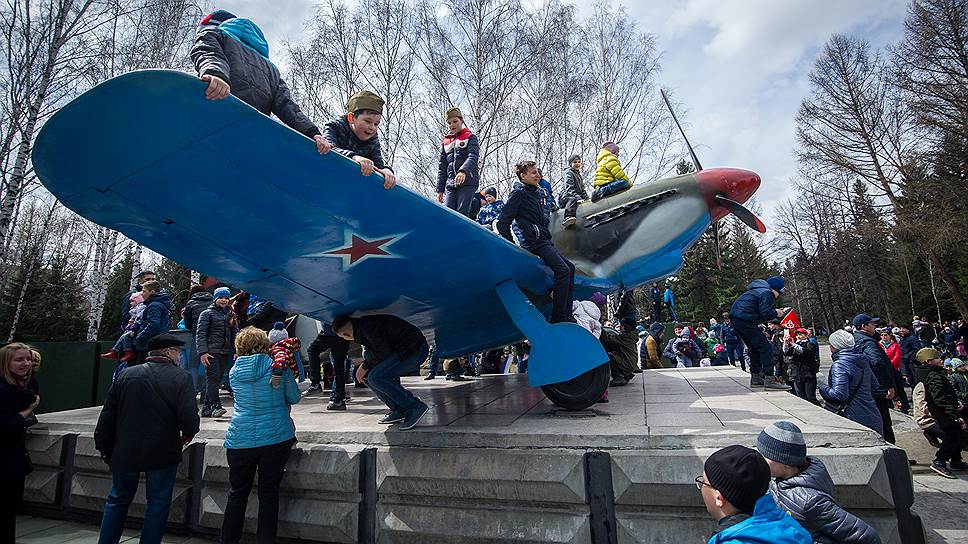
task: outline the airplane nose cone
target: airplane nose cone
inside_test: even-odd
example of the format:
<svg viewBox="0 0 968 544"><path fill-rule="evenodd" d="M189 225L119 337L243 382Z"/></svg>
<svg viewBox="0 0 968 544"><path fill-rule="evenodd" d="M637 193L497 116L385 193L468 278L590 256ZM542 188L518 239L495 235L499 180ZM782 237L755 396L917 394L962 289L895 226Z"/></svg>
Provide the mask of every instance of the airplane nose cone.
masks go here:
<svg viewBox="0 0 968 544"><path fill-rule="evenodd" d="M754 172L742 169L726 168L714 168L694 173L715 222L729 214L729 210L715 202L716 195L722 195L731 200L744 204L758 189L761 183L760 177Z"/></svg>

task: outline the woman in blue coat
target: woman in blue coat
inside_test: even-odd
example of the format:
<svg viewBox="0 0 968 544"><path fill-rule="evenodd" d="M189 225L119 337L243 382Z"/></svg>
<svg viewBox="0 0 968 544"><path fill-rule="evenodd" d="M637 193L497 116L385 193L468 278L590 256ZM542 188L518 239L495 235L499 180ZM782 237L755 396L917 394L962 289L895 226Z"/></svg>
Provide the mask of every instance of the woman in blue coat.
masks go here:
<svg viewBox="0 0 968 544"><path fill-rule="evenodd" d="M294 424L290 416L290 406L299 402L301 395L292 373L287 368L281 385L275 388L270 384L272 360L268 354L270 345L266 333L254 327L248 327L239 332L235 340L236 361L229 373L230 383L234 392L233 414L226 433L224 445L229 466L230 491L223 520L221 539L222 543L238 543L241 537L247 501L256 471L260 474L258 489L259 505L257 539L259 543L275 543L278 521L279 489L291 448L296 441Z"/></svg>
<svg viewBox="0 0 968 544"><path fill-rule="evenodd" d="M882 419L875 403L872 390L875 379L866 357L853 351L854 343L853 335L843 330L839 330L830 335L829 340L832 352L833 363L829 372L828 385L820 384L820 392L824 400L844 408L842 415L883 435Z"/></svg>

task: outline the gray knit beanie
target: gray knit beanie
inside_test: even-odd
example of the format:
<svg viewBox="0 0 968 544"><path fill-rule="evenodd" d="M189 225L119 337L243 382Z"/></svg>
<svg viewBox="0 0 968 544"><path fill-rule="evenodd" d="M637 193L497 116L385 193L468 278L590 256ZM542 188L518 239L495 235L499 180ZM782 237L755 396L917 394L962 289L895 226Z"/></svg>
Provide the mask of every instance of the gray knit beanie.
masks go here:
<svg viewBox="0 0 968 544"><path fill-rule="evenodd" d="M831 334L828 339L829 344L833 349L838 351L854 347L854 338L852 334L842 329L840 329Z"/></svg>
<svg viewBox="0 0 968 544"><path fill-rule="evenodd" d="M801 431L797 425L788 421L778 421L771 424L761 431L757 439L757 450L767 459L787 465L798 467L803 466L806 462L806 445Z"/></svg>

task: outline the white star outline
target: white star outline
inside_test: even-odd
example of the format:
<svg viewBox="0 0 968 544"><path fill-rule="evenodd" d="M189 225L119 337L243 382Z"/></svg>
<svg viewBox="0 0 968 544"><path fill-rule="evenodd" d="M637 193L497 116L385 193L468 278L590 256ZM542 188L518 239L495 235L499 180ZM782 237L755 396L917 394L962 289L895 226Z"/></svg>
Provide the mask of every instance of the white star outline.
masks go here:
<svg viewBox="0 0 968 544"><path fill-rule="evenodd" d="M302 258L318 258L322 257L331 258L340 258L342 262L341 267L344 272L371 258L398 259L402 259L406 257L393 253L389 248L405 236L409 235L412 231L375 236L367 236L358 231L354 231L349 228L344 227L344 241L342 246L313 253L303 255ZM346 254L332 254L331 252L352 247L354 235L362 240L367 241L389 238L390 240L379 247L388 255L369 254L364 255L354 262L351 262L352 255Z"/></svg>

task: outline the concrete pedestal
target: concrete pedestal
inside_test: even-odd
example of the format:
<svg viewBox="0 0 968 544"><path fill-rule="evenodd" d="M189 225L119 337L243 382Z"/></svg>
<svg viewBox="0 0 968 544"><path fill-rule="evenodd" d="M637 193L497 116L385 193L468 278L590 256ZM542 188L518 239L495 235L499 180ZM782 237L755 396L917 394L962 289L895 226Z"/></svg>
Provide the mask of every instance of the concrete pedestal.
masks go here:
<svg viewBox="0 0 968 544"><path fill-rule="evenodd" d="M405 432L376 422L387 410L367 389L347 389L354 397L346 412L325 411L326 396L309 397L291 409L299 438L283 479L279 537L322 542L494 542L695 543L714 530L694 483L706 456L729 443L753 446L762 427L779 419L791 420L802 428L811 455L822 458L836 481L839 503L876 527L884 543L923 543L920 521L909 511L913 498L910 470L904 452L883 442L875 433L786 393L748 389L748 375L731 367L645 371L626 386L609 390L610 402L579 413L557 409L519 375L488 376L458 383L409 377L403 381L432 409L417 428ZM107 467L97 459L91 436L100 408L43 414L28 443L38 470L27 480L29 509L44 516L89 515L96 522L111 480ZM221 441L231 414L231 401L225 397L226 417L203 420L201 432L187 449L179 473L170 524L196 533L218 533L228 490L228 467ZM246 531L254 531L258 502L254 491L248 505Z"/></svg>

